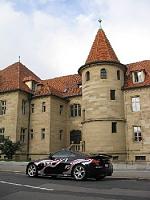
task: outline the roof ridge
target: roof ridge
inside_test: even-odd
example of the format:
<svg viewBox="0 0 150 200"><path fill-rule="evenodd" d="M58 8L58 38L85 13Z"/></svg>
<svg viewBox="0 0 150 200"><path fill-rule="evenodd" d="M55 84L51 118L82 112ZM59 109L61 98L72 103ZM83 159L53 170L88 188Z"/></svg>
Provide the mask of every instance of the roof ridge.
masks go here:
<svg viewBox="0 0 150 200"><path fill-rule="evenodd" d="M48 79L41 80L44 81L52 80L56 79L63 78L71 76L81 76L78 74L72 74L68 75L65 75L52 78Z"/></svg>
<svg viewBox="0 0 150 200"><path fill-rule="evenodd" d="M139 63L146 62L150 62L150 60L141 60L143 61L138 61L126 64L127 65L129 65Z"/></svg>

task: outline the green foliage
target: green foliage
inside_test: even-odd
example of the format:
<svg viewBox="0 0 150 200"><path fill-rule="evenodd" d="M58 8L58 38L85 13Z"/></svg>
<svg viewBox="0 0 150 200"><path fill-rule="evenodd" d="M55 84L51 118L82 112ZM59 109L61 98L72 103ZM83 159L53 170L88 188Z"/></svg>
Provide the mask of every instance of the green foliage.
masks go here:
<svg viewBox="0 0 150 200"><path fill-rule="evenodd" d="M4 143L0 144L0 149L3 154L5 154L8 159L12 159L13 155L17 152L15 151L21 150L21 146L22 146L20 142L13 142L9 139L4 138L3 142Z"/></svg>

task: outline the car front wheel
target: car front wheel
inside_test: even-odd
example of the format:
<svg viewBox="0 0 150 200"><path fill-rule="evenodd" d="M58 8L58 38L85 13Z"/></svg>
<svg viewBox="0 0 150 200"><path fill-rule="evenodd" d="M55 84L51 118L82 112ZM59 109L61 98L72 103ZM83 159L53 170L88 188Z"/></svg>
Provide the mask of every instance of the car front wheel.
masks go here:
<svg viewBox="0 0 150 200"><path fill-rule="evenodd" d="M37 168L35 164L30 164L27 169L27 172L28 176L32 177L36 177L37 175Z"/></svg>
<svg viewBox="0 0 150 200"><path fill-rule="evenodd" d="M84 166L82 165L76 165L73 169L73 177L77 180L82 180L86 179L86 170Z"/></svg>

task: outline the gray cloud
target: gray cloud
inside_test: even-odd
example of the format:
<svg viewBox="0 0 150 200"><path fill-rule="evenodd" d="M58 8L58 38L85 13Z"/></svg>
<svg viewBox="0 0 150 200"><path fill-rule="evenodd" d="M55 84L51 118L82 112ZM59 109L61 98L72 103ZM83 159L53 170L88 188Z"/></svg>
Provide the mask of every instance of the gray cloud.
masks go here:
<svg viewBox="0 0 150 200"><path fill-rule="evenodd" d="M69 74L77 73L78 68L83 65L87 57L99 25L97 20L100 16L104 19L102 25L117 55L121 62L126 63L137 61L145 59L149 59L150 43L149 37L150 33L150 28L148 25L150 17L149 9L150 5L149 1L145 0L142 1L138 0L128 0L124 1L118 0L82 0L77 2L75 9L79 7L79 11L71 19L70 16L71 11L68 18L68 12L64 13L61 13L61 8L59 8L59 12L54 15L50 12L45 12L38 8L29 13L15 8L11 2L3 0L4 1L0 1L0 39L1 62L0 64L1 68L18 61L19 54L23 63L42 78L48 78ZM40 1L44 4L48 3L48 0Z"/></svg>

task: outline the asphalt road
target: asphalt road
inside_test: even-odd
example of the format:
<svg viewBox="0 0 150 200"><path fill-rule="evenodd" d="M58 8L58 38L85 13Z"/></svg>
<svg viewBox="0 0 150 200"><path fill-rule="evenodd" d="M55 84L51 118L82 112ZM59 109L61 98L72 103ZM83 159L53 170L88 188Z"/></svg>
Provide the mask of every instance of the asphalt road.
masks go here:
<svg viewBox="0 0 150 200"><path fill-rule="evenodd" d="M45 177L31 178L22 173L0 172L0 200L26 200L30 199L37 200L85 200L91 200L95 199L104 200L110 199L108 200L138 200L142 199L146 200L150 200L150 180L129 179L117 178L107 178L103 180L99 181L92 180L82 181L76 181L72 179L68 178L58 179L54 179Z"/></svg>

